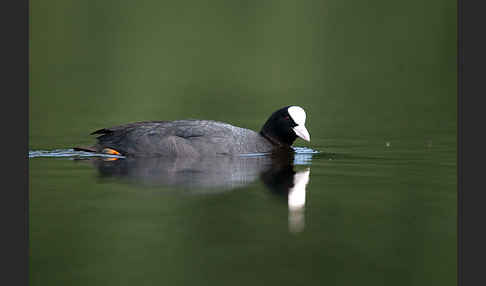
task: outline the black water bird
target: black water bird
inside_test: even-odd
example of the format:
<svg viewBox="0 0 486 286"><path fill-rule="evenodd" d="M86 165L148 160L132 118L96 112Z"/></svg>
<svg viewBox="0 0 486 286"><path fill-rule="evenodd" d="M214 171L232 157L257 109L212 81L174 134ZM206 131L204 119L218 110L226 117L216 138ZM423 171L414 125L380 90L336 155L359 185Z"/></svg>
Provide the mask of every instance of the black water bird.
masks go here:
<svg viewBox="0 0 486 286"><path fill-rule="evenodd" d="M98 135L96 145L88 147L74 147L75 150L85 151L132 157L158 157L162 156L177 157L195 157L217 155L233 155L263 153L269 153L280 150L289 150L294 141L299 137L310 142L310 136L305 126L306 114L303 108L296 106L287 106L274 112L265 123L259 132L234 126L227 123L209 120L148 121L131 123L113 127L100 129L91 133Z"/></svg>

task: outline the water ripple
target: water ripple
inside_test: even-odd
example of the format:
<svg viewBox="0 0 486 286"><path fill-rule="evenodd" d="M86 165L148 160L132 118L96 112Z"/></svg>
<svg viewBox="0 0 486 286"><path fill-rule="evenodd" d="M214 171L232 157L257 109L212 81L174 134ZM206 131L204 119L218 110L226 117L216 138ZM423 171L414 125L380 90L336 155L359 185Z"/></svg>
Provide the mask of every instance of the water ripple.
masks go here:
<svg viewBox="0 0 486 286"><path fill-rule="evenodd" d="M313 154L314 155L315 154L321 153L319 151L315 150L305 147L291 147L293 148L295 153L294 158L294 165L307 165L311 163Z"/></svg>
<svg viewBox="0 0 486 286"><path fill-rule="evenodd" d="M76 151L73 149L55 149L53 150L29 150L29 158L47 157L56 158L68 158L91 157L97 157L120 158L124 158L123 156L111 155L106 154L94 153L82 151ZM320 153L320 152L309 148L303 147L292 147L295 153L294 160L294 164L299 165L305 165L310 163L312 159L312 155ZM256 156L264 156L269 154L263 153L258 153L256 154L242 154L241 156L247 156L251 157Z"/></svg>
<svg viewBox="0 0 486 286"><path fill-rule="evenodd" d="M294 150L296 154L316 154L320 153L320 151L314 150L310 148L304 147L292 147Z"/></svg>
<svg viewBox="0 0 486 286"><path fill-rule="evenodd" d="M35 150L33 151L29 150L29 158L46 157L57 157L55 158L62 157L100 157L121 158L125 158L122 156L113 155L94 153L82 151L76 151L73 149L55 149L53 150Z"/></svg>

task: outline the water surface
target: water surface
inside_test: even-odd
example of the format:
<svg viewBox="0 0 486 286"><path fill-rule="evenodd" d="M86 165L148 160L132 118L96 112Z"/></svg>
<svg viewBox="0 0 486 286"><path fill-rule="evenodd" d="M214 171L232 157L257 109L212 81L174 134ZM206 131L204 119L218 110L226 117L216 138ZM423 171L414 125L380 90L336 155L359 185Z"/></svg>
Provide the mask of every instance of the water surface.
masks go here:
<svg viewBox="0 0 486 286"><path fill-rule="evenodd" d="M30 2L29 161L29 280L31 285L402 285L456 285L456 100L456 0L408 1L212 1L210 5L203 1L45 1ZM276 162L264 156L213 159L202 161L160 161L132 162L123 158L74 152L71 147L93 144L92 131L129 122L149 120L203 119L216 120L258 131L272 112L286 105L300 105L306 110L311 142L296 140L296 157Z"/></svg>
<svg viewBox="0 0 486 286"><path fill-rule="evenodd" d="M354 284L363 279L410 286L419 281L449 281L455 277L451 272L455 267L455 163L453 141L444 139L432 145L425 142L398 142L363 145L360 141L327 142L318 148L325 152L306 154L307 158L277 163L264 156L258 156L190 162L159 160L150 160L132 165L123 158L68 158L36 157L30 159L31 184L30 211L32 280L58 284L103 284L151 282L185 284L208 282L221 285L248 284L262 285L275 283L289 285L296 283L319 284L324 281ZM299 198L292 189L298 176L304 176Z"/></svg>

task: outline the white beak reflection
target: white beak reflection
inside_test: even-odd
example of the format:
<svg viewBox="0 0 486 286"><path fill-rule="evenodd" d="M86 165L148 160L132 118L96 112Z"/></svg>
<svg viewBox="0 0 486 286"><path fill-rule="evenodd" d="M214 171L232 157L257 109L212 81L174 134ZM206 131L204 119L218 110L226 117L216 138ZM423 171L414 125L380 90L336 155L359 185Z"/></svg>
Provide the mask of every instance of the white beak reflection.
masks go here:
<svg viewBox="0 0 486 286"><path fill-rule="evenodd" d="M310 169L309 167L304 171L300 171L294 175L294 186L289 190L288 197L288 208L289 212L288 215L289 231L293 233L300 232L304 230L305 222L304 212L305 208L306 192L306 187L309 181Z"/></svg>

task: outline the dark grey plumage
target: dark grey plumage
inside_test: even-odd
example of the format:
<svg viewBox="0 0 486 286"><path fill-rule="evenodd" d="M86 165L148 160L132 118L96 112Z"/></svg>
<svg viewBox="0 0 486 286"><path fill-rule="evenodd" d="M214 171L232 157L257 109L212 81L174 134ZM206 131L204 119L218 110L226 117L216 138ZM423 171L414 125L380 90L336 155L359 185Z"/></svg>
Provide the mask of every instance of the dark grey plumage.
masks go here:
<svg viewBox="0 0 486 286"><path fill-rule="evenodd" d="M147 156L186 156L239 154L271 152L274 147L271 143L259 134L251 130L237 127L221 122L206 120L178 120L176 121L153 121L132 123L99 130L91 134L102 134L97 137L98 142L95 146L96 150L100 151L105 148L112 148L123 154L135 154L140 157Z"/></svg>
<svg viewBox="0 0 486 286"><path fill-rule="evenodd" d="M163 156L190 157L268 153L278 150L284 150L289 151L291 145L298 136L309 141L308 133L304 126L305 112L299 107L288 106L275 111L266 122L259 133L251 130L234 126L226 123L208 120L146 121L126 124L98 130L92 133L98 135L96 145L89 147L75 147L75 150L79 150L112 154L119 154L130 157L156 157ZM294 122L294 117L298 122Z"/></svg>

